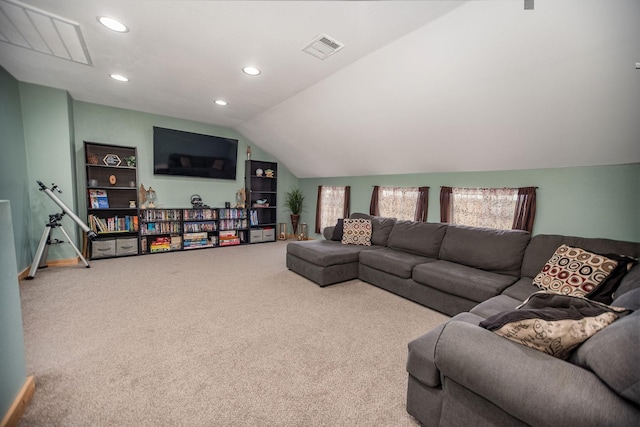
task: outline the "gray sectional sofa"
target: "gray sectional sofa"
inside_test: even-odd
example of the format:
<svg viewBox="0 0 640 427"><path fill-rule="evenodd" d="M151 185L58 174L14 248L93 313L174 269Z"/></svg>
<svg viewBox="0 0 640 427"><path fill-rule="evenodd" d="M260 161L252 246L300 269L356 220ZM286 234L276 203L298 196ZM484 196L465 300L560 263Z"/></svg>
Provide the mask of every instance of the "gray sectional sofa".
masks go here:
<svg viewBox="0 0 640 427"><path fill-rule="evenodd" d="M640 258L640 243L553 235L532 235L522 231L505 231L441 224L411 222L353 214L372 220L372 246L345 245L333 240L332 226L324 230L325 240L289 243L287 247L287 267L322 286L357 278L452 316L450 320L409 343L407 411L423 425L594 425L640 425L640 311L632 313L599 332L574 351L568 360L562 360L503 338L479 326L480 322L494 315L514 309L539 289L531 283L558 247L564 244L603 254L620 254ZM612 303L634 310L640 309L640 266L636 266L623 278Z"/></svg>

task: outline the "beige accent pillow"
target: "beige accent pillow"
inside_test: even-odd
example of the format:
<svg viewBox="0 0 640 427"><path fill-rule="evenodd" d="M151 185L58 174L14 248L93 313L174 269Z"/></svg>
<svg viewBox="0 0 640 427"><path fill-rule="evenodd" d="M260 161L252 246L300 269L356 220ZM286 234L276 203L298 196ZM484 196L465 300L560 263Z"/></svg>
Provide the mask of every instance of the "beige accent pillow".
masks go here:
<svg viewBox="0 0 640 427"><path fill-rule="evenodd" d="M607 305L580 297L563 295L552 292L539 291L533 294L517 309L500 313L483 321L478 325L505 338L561 359L567 359L570 355L574 348L619 318L629 314L632 310Z"/></svg>

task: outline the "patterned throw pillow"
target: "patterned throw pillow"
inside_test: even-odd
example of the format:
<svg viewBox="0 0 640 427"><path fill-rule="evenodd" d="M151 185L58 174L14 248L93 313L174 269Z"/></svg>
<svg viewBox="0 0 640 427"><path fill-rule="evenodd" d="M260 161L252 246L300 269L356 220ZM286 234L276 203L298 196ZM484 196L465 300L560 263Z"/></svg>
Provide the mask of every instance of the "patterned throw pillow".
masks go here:
<svg viewBox="0 0 640 427"><path fill-rule="evenodd" d="M533 284L541 289L561 294L585 297L599 287L617 267L618 262L601 255L595 254L579 248L562 245L555 252L540 272L533 280Z"/></svg>
<svg viewBox="0 0 640 427"><path fill-rule="evenodd" d="M347 244L371 246L372 225L371 220L358 218L359 219L349 219L345 218L343 221L343 229L342 244Z"/></svg>
<svg viewBox="0 0 640 427"><path fill-rule="evenodd" d="M514 342L524 345L561 359L567 359L574 348L619 318L630 314L632 310L610 306L584 298L559 294L552 292L539 291L533 294L521 305L517 309L496 314L481 322L480 326Z"/></svg>

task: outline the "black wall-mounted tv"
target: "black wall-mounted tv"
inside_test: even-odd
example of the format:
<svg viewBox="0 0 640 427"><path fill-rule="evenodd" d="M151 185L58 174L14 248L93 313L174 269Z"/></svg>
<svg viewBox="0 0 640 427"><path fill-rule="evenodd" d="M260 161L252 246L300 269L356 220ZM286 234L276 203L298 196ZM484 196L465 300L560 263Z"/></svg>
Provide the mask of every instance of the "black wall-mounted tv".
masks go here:
<svg viewBox="0 0 640 427"><path fill-rule="evenodd" d="M153 141L154 175L167 175L197 177L231 180L236 180L238 140L233 139L162 128L153 126Z"/></svg>

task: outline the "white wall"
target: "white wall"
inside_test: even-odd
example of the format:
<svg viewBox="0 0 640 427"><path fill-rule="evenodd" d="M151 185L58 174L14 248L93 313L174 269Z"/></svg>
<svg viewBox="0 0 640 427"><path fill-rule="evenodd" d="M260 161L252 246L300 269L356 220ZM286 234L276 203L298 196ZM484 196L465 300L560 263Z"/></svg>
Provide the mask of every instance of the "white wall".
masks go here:
<svg viewBox="0 0 640 427"><path fill-rule="evenodd" d="M260 140L264 148L278 155L299 178L444 172L508 170L631 163L640 161L640 72L633 67L640 59L640 2L636 0L537 0L533 11L524 11L521 0L471 1L417 30L385 46L237 128L244 136Z"/></svg>

